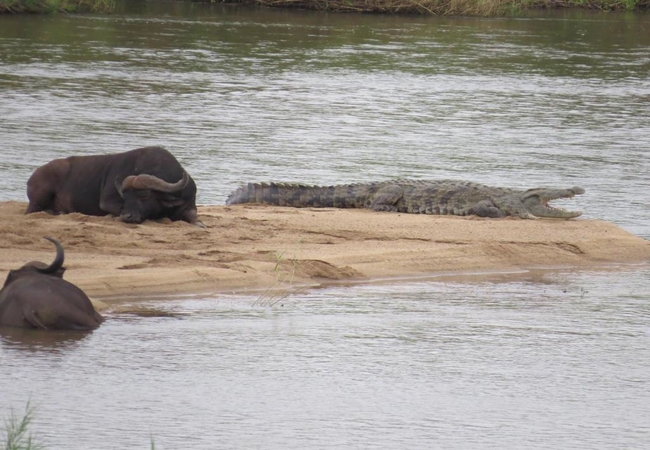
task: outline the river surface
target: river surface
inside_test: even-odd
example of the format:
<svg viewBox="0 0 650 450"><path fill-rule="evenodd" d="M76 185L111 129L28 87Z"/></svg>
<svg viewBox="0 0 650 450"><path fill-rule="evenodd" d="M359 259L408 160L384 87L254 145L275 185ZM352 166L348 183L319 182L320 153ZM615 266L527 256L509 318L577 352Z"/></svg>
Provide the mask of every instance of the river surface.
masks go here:
<svg viewBox="0 0 650 450"><path fill-rule="evenodd" d="M35 168L56 157L124 151L146 145L163 145L175 154L198 184L200 204L220 204L241 182L274 180L328 184L395 178L454 178L516 188L581 185L587 193L563 206L584 209L586 218L605 219L648 240L650 233L650 14L563 13L516 19L436 18L333 14L174 3L133 2L114 15L0 16L0 200L25 200L25 182ZM36 409L31 431L49 449L139 449L241 449L650 449L650 268L646 265L605 271L556 271L332 287L275 299L235 295L151 299L144 303L159 315L112 314L101 328L91 334L43 334L4 329L0 334L0 416L20 415L28 402Z"/></svg>

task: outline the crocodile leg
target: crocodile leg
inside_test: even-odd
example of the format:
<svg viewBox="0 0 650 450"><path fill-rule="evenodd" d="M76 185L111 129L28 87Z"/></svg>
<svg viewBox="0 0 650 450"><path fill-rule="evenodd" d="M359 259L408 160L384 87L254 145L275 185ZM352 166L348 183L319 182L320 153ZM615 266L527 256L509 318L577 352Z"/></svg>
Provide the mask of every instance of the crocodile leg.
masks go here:
<svg viewBox="0 0 650 450"><path fill-rule="evenodd" d="M396 204L404 195L404 189L400 186L396 184L389 184L381 188L366 201L365 207L375 211L397 212L398 210Z"/></svg>
<svg viewBox="0 0 650 450"><path fill-rule="evenodd" d="M477 203L472 207L467 210L467 215L475 215L480 217L497 218L505 217L506 215L489 200L484 200Z"/></svg>

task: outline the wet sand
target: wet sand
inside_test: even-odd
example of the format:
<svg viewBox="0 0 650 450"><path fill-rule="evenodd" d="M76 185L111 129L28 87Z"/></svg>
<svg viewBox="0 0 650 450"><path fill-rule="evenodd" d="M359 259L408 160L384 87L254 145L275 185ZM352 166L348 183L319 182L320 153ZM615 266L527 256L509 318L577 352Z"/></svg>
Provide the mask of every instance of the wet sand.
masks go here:
<svg viewBox="0 0 650 450"><path fill-rule="evenodd" d="M302 209L256 205L219 206L199 206L199 217L208 228L203 229L183 222L151 221L136 225L123 223L114 217L94 217L77 214L54 216L43 213L23 215L27 203L10 201L0 203L0 279L4 280L7 271L34 259L50 263L55 255L54 246L42 236L51 236L60 241L65 250L66 279L80 286L89 296L107 301L162 294L191 294L290 288L403 277L434 275L443 273L494 272L538 268L572 267L583 268L623 263L641 263L650 261L650 242L631 234L608 222L588 219L558 220L485 219L474 217L431 216L352 210L306 208Z"/></svg>

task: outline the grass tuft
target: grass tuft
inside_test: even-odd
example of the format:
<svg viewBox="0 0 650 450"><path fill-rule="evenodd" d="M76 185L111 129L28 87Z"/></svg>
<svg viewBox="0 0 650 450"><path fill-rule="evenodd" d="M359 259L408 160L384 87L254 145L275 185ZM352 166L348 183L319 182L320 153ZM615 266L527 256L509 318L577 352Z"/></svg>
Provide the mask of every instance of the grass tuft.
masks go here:
<svg viewBox="0 0 650 450"><path fill-rule="evenodd" d="M28 430L33 418L34 413L34 409L28 402L22 415L18 416L11 408L9 419L5 419L4 436L0 441L0 445L5 444L0 450L45 450L44 446L36 441ZM150 436L150 449L155 450L154 436Z"/></svg>
<svg viewBox="0 0 650 450"><path fill-rule="evenodd" d="M276 253L272 255L275 260L274 272L276 278L275 283L263 292L256 300L252 306L274 306L294 292L292 285L296 272L300 265L300 263L295 257L288 260L284 257L284 253Z"/></svg>
<svg viewBox="0 0 650 450"><path fill-rule="evenodd" d="M44 448L38 443L34 439L30 433L28 433L28 428L33 418L33 414L34 410L28 401L22 417L17 416L11 408L9 418L5 420L5 438L4 440L5 446L3 450L40 450Z"/></svg>

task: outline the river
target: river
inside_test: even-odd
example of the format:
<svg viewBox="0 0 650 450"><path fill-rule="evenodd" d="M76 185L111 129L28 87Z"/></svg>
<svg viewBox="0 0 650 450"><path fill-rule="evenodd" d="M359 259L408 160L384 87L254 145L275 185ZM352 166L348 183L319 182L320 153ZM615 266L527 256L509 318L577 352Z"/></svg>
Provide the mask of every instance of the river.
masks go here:
<svg viewBox="0 0 650 450"><path fill-rule="evenodd" d="M326 184L395 178L456 178L509 187L582 186L588 192L570 204L585 211L584 217L606 220L650 240L650 15L564 11L524 18L495 19L337 14L167 2L134 2L112 15L0 16L0 200L25 200L25 182L35 168L56 157L124 151L146 145L163 145L175 154L197 182L199 204L220 204L242 182L275 180ZM144 303L162 313L155 317L116 313L91 334L1 332L0 337L0 416L20 415L29 401L36 411L30 431L49 449L178 448L209 449L429 449L642 449L650 442L650 266L646 265L611 270L543 272L361 284L295 293L270 305L253 296L151 298Z"/></svg>

